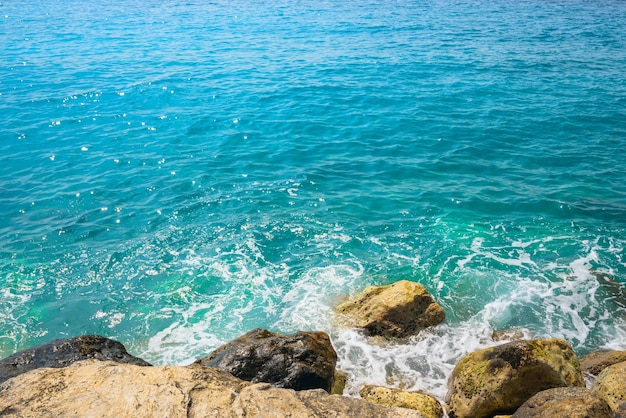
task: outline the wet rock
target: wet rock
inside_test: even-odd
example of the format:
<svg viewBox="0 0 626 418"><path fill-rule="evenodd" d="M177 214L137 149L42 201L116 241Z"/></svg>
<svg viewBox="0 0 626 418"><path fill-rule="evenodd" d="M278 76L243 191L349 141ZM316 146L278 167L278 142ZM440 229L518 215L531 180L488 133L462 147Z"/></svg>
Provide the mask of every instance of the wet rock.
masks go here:
<svg viewBox="0 0 626 418"><path fill-rule="evenodd" d="M570 345L562 339L545 339L543 340L527 340L517 341L473 352L460 360L449 379L446 400L448 413L451 418L471 417L476 418L502 414L510 414L537 392L556 387L585 386L578 361Z"/></svg>
<svg viewBox="0 0 626 418"><path fill-rule="evenodd" d="M85 335L66 339L58 339L46 344L18 352L0 361L0 382L34 369L46 367L55 368L66 367L75 362L88 359L94 359L104 361L109 360L121 363L133 364L141 366L151 366L148 362L129 354L120 342L97 335Z"/></svg>
<svg viewBox="0 0 626 418"><path fill-rule="evenodd" d="M538 393L525 402L512 416L512 418L541 418L545 417L558 418L613 418L613 413L608 404L596 393L586 388L578 387L569 387L565 388L555 388L546 390Z"/></svg>
<svg viewBox="0 0 626 418"><path fill-rule="evenodd" d="M277 387L299 390L320 388L330 393L333 384L337 355L327 334L322 332L300 332L289 335L283 335L260 329L255 329L215 350L207 357L197 360L195 364L222 369L241 379L255 383L260 382L269 383Z"/></svg>
<svg viewBox="0 0 626 418"><path fill-rule="evenodd" d="M437 399L432 396L425 393L416 391L412 392L405 391L384 387L368 385L363 385L359 392L360 396L367 401L382 405L389 406L412 409L419 411L425 418L441 418L444 414L443 408Z"/></svg>
<svg viewBox="0 0 626 418"><path fill-rule="evenodd" d="M626 361L626 351L612 350L614 351L595 352L583 357L580 361L580 365L583 372L592 376L596 376L605 368L618 363Z"/></svg>
<svg viewBox="0 0 626 418"><path fill-rule="evenodd" d="M343 395L347 381L348 376L345 372L336 369L334 375L334 382L330 393L334 395Z"/></svg>
<svg viewBox="0 0 626 418"><path fill-rule="evenodd" d="M525 338L524 331L517 329L507 329L509 330L494 331L492 334L492 340L496 342L507 341L511 341L520 340Z"/></svg>
<svg viewBox="0 0 626 418"><path fill-rule="evenodd" d="M604 303L614 304L617 308L626 308L626 288L624 284L616 280L615 277L608 273L603 271L592 269L590 272L596 279L600 285L598 292L597 297L601 297Z"/></svg>
<svg viewBox="0 0 626 418"><path fill-rule="evenodd" d="M329 417L344 418L355 417L424 418L416 411L375 405L359 399L330 395L322 390L297 391L276 388L266 384L251 384L220 370L196 366L183 367L169 366L142 367L126 364L88 360L75 363L68 367L59 369L39 369L28 372L0 384L0 416L12 417L106 416L111 417L161 417L165 418L202 417L238 418L257 417L271 418L298 417L309 418Z"/></svg>
<svg viewBox="0 0 626 418"><path fill-rule="evenodd" d="M364 329L369 336L383 336L389 338L396 338L409 336L418 332L422 329L443 322L445 318L445 313L423 286L417 283L404 280L387 286L376 286L368 287L353 300L342 303L337 308L337 312L343 315L348 319L349 325Z"/></svg>
<svg viewBox="0 0 626 418"><path fill-rule="evenodd" d="M620 362L604 369L597 377L592 387L609 405L613 411L620 411L622 414L626 409L626 362Z"/></svg>

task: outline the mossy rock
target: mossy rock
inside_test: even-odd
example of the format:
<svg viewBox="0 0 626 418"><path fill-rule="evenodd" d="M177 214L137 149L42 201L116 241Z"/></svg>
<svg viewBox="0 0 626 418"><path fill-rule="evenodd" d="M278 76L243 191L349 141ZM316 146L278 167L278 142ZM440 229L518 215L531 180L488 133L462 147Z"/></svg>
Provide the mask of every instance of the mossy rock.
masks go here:
<svg viewBox="0 0 626 418"><path fill-rule="evenodd" d="M437 399L432 396L422 392L415 391L409 392L391 388L368 385L363 385L360 390L359 393L362 398L370 402L386 406L413 409L418 411L426 418L442 418L444 414L443 408Z"/></svg>
<svg viewBox="0 0 626 418"><path fill-rule="evenodd" d="M343 395L347 381L347 374L341 370L335 369L334 374L334 381L330 393L334 395Z"/></svg>
<svg viewBox="0 0 626 418"><path fill-rule="evenodd" d="M470 418L490 417L497 414L511 414L528 399L540 391L557 387L584 386L583 378L578 360L570 345L562 339L545 339L541 340L521 340L473 352L461 359L450 376L446 398L447 410L451 418Z"/></svg>
<svg viewBox="0 0 626 418"><path fill-rule="evenodd" d="M545 417L556 418L613 418L613 413L605 400L600 397L597 393L582 387L566 387L549 389L538 393L525 402L510 418L541 418Z"/></svg>
<svg viewBox="0 0 626 418"><path fill-rule="evenodd" d="M609 405L613 411L622 411L626 410L626 362L621 362L606 368L598 375L592 387Z"/></svg>

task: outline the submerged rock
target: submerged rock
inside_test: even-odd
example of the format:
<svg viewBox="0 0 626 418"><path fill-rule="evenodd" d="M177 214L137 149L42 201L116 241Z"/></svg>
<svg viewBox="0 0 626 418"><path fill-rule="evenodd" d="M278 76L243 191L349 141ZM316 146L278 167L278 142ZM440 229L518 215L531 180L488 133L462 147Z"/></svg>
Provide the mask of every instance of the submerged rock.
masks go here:
<svg viewBox="0 0 626 418"><path fill-rule="evenodd" d="M59 369L39 369L28 372L0 384L0 415L8 417L48 416L149 417L179 418L196 417L243 418L261 416L265 418L292 417L312 418L327 417L345 418L356 417L424 418L419 412L407 409L386 407L357 399L328 394L322 390L297 391L276 388L266 384L252 384L239 379L223 371L211 368L195 366L184 367L172 366L139 367L134 365L87 360Z"/></svg>
<svg viewBox="0 0 626 418"><path fill-rule="evenodd" d="M492 339L494 342L513 341L525 339L525 335L523 331L519 329L507 329L509 330L492 331Z"/></svg>
<svg viewBox="0 0 626 418"><path fill-rule="evenodd" d="M261 382L269 383L277 387L299 390L320 388L330 393L333 385L337 355L327 334L322 332L300 332L289 335L283 335L260 329L255 329L215 350L207 357L197 360L194 364L222 369L241 379L256 383Z"/></svg>
<svg viewBox="0 0 626 418"><path fill-rule="evenodd" d="M109 360L121 363L134 364L140 366L150 366L150 363L129 354L120 342L97 335L86 335L65 339L58 339L46 344L18 352L0 361L0 382L34 369L47 367L52 368L66 367L78 361L92 359L104 361Z"/></svg>
<svg viewBox="0 0 626 418"><path fill-rule="evenodd" d="M556 388L550 389L537 393L523 404L512 416L512 418L541 418L545 417L558 418L613 418L613 413L608 404L596 393L586 388L580 387L569 387L565 388Z"/></svg>
<svg viewBox="0 0 626 418"><path fill-rule="evenodd" d="M613 411L623 414L626 410L626 362L620 362L604 369L597 377L592 387L609 405Z"/></svg>
<svg viewBox="0 0 626 418"><path fill-rule="evenodd" d="M592 376L596 376L604 369L615 364L626 361L626 351L612 350L614 351L595 352L583 357L580 361L580 365L583 372Z"/></svg>
<svg viewBox="0 0 626 418"><path fill-rule="evenodd" d="M420 284L404 280L385 286L376 286L368 287L353 300L342 303L337 308L337 312L349 318L350 325L364 329L369 336L382 336L390 338L406 337L416 333L422 329L443 322L446 316L440 305L436 303L425 287Z"/></svg>
<svg viewBox="0 0 626 418"><path fill-rule="evenodd" d="M600 285L598 292L597 297L601 297L604 303L614 304L619 308L626 308L626 288L625 284L621 283L612 275L607 272L593 269L589 272L594 276Z"/></svg>
<svg viewBox="0 0 626 418"><path fill-rule="evenodd" d="M425 418L441 418L444 414L443 408L437 399L432 396L422 392L411 392L379 386L363 385L359 392L360 396L367 401L382 405L389 406L412 409L419 411Z"/></svg>
<svg viewBox="0 0 626 418"><path fill-rule="evenodd" d="M448 412L451 418L471 417L476 418L511 413L537 392L556 387L585 386L578 360L570 345L562 339L544 339L546 340L517 341L473 352L460 360L449 379L446 400Z"/></svg>

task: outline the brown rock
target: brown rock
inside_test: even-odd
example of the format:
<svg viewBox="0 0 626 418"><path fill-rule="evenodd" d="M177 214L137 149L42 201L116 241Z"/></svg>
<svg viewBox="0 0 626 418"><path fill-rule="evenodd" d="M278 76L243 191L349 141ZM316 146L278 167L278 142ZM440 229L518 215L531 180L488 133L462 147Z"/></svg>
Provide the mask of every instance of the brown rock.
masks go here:
<svg viewBox="0 0 626 418"><path fill-rule="evenodd" d="M410 392L384 387L368 385L363 385L359 392L360 396L367 401L382 405L389 406L412 409L419 411L425 418L441 418L444 414L443 408L437 399L432 396L425 393L416 391Z"/></svg>
<svg viewBox="0 0 626 418"><path fill-rule="evenodd" d="M618 363L626 361L626 351L622 351L612 350L614 351L595 352L583 357L580 361L580 365L583 372L593 376L596 376L605 368Z"/></svg>
<svg viewBox="0 0 626 418"><path fill-rule="evenodd" d="M445 313L423 286L417 283L404 280L387 286L375 286L367 288L353 300L342 303L337 308L337 312L349 319L350 325L364 329L368 335L374 336L379 335L389 338L409 336L418 332L422 329L442 322L445 318Z"/></svg>
<svg viewBox="0 0 626 418"><path fill-rule="evenodd" d="M270 383L277 387L299 390L320 388L330 392L333 384L337 355L327 334L322 332L300 332L290 335L282 335L265 330L255 329L213 351L209 356L198 360L193 364L222 369L241 379L256 383L261 382Z"/></svg>
<svg viewBox="0 0 626 418"><path fill-rule="evenodd" d="M0 385L0 415L8 417L51 417L74 416L111 417L161 417L165 418L192 417L244 418L261 416L265 418L284 417L313 418L325 417L346 418L358 416L368 417L413 418L423 418L417 411L375 405L359 399L330 395L322 390L297 391L276 388L266 384L253 384L240 380L221 370L198 366L182 367L142 367L126 364L89 360L75 363L66 368L54 369L45 368L34 370L8 380Z"/></svg>
<svg viewBox="0 0 626 418"><path fill-rule="evenodd" d="M613 411L620 411L621 414L626 408L624 404L626 403L626 362L621 362L605 368L597 377L592 387L609 405Z"/></svg>
<svg viewBox="0 0 626 418"><path fill-rule="evenodd" d="M538 392L555 387L585 386L577 358L568 343L561 339L544 339L546 340L517 341L473 352L466 356L458 363L449 379L446 400L448 412L451 418L469 417L473 418L486 417L498 414L509 414Z"/></svg>
<svg viewBox="0 0 626 418"><path fill-rule="evenodd" d="M556 388L550 389L537 393L523 404L512 416L512 418L541 418L545 417L558 418L613 418L613 413L604 399L603 399L596 393L581 387L569 387L565 388Z"/></svg>

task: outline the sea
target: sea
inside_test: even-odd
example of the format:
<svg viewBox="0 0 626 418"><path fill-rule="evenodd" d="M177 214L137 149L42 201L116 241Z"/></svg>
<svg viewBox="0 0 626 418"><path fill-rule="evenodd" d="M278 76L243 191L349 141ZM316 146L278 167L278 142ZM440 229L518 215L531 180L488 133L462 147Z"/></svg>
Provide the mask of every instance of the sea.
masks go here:
<svg viewBox="0 0 626 418"><path fill-rule="evenodd" d="M96 333L121 341L131 353L157 365L185 365L258 326L279 333L327 331L338 354L338 368L348 373L347 395L356 396L363 383L426 391L443 400L448 377L458 360L471 351L497 344L492 333L509 330L527 338L564 337L580 356L596 350L626 348L626 2L619 0L384 0L200 0L174 1L0 0L0 358L49 340ZM333 307L367 287L401 280L422 283L445 310L446 322L399 341L382 342L339 324Z"/></svg>

